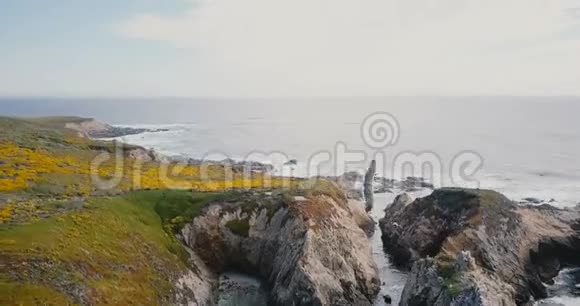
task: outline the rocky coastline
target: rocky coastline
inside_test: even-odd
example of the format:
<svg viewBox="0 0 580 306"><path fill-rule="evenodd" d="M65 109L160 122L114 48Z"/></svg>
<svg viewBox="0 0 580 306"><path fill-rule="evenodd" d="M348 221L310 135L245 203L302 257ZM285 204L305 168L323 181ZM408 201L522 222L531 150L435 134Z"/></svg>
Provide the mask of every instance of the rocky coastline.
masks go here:
<svg viewBox="0 0 580 306"><path fill-rule="evenodd" d="M241 172L246 171L253 172L270 173L275 169L272 165L254 161L237 161L232 159L228 159L211 161L191 158L185 158L178 156L166 156L155 153L152 149L148 149L135 145L123 144L126 157L141 161L158 161L179 162L186 163L190 165L199 165L203 163L207 165L218 165L231 167L233 171ZM145 133L160 132L165 132L169 129L157 129L118 127L103 123L91 118L75 118L64 124L65 128L76 131L79 137L89 138L97 140L100 139L114 138ZM110 147L104 146L100 149L110 151Z"/></svg>
<svg viewBox="0 0 580 306"><path fill-rule="evenodd" d="M532 305L534 301L547 298L547 287L563 268L580 266L580 212L573 209L560 209L547 205L518 205L497 192L486 190L451 188L436 189L430 196L414 199L406 194L400 195L385 211L385 217L379 221L386 250L391 254L396 264L411 271L399 305Z"/></svg>
<svg viewBox="0 0 580 306"><path fill-rule="evenodd" d="M332 176L318 177L335 182L346 191L349 198L367 201L369 198L373 204L373 194L388 193L413 192L428 189L434 190L434 185L430 183L423 178L419 177L407 177L401 180L377 176L373 169L372 163L364 175L355 171L347 172L338 176ZM372 204L368 204L367 209L372 209Z"/></svg>
<svg viewBox="0 0 580 306"><path fill-rule="evenodd" d="M409 177L401 181L376 176L376 165L373 160L366 173L350 172L340 176L322 178L336 183L345 193L340 199L327 196L323 198L299 195L292 199L263 194L251 200L261 204L248 209L245 200L213 204L207 207L202 217L196 218L181 231L181 238L188 247L199 251L192 253L193 265L202 277L195 273L182 277L177 285L178 300L205 305L214 304L216 288L229 282L217 279L219 274L232 269L263 279L271 290L268 299L275 304L321 305L370 305L378 292L378 274L368 253L346 256L355 249L368 250L368 245L354 245L365 239L346 235L328 224L327 218L347 218L338 223L347 228L354 223L368 237L374 232L375 222L366 214L374 207L374 193L414 192L423 189L434 189L433 195L414 200L403 193L388 207L380 224L385 250L391 255L394 264L410 272L399 305L529 305L548 296L548 286L563 268L579 266L580 260L564 254L580 251L578 210L563 210L547 205L551 202L528 197L517 203L494 191L444 188L437 189L423 178ZM119 128L89 120L66 126L89 138L103 138L159 131L143 129ZM319 219L324 231L309 229L313 216L296 214L289 206L328 203L333 205L324 209L343 210L338 214ZM272 172L273 166L261 163L226 160L212 163L232 166L233 171ZM140 148L133 148L127 152L131 158L148 161L159 159L153 152ZM339 277L337 269L325 267L331 261L328 254L339 254L339 266L352 265L340 274L348 277L337 282L330 279ZM360 265L360 259L368 266L364 271L353 268ZM338 236L351 249L345 249L336 240ZM198 164L203 161L187 159L187 164ZM305 247L318 242L316 251ZM303 258L315 258L301 266ZM314 276L321 273L326 276L325 281ZM318 250L326 250L327 255L318 254ZM287 263L301 270L292 270ZM299 217L302 222L291 219Z"/></svg>
<svg viewBox="0 0 580 306"><path fill-rule="evenodd" d="M164 132L169 130L167 129L154 129L140 128L118 127L97 121L91 118L81 118L71 122L66 122L64 127L77 131L79 136L96 139L103 138L113 138L150 132Z"/></svg>
<svg viewBox="0 0 580 306"><path fill-rule="evenodd" d="M155 163L168 159L142 147L93 139L95 130L109 130L90 119L59 117L33 121L5 120L4 126L16 131L20 141L5 147L5 157L0 163L8 171L17 166L21 171L9 181L27 173L30 186L11 185L1 204L0 219L5 225L0 238L3 275L0 304L28 304L30 296L45 304L121 304L222 305L224 294L234 298L238 292L277 305L376 305L377 301L388 303L400 300L400 305L556 305L546 300L561 291L577 295L580 263L580 208L559 209L548 204L556 201L529 197L517 203L492 190L449 188L437 189L423 178L409 177L400 181L376 176L374 161L365 173L350 172L339 176L314 179L296 179L290 188L257 187L247 190L178 190L160 189L156 185L140 190L120 189L114 193L80 193L85 156L96 156L105 151L111 153L121 144L127 159ZM383 244L392 262L406 272L403 295L387 296L378 274L385 267L372 252L371 247L382 246L377 236L371 236L377 225L368 213L377 218L383 210L378 201L399 194L379 222ZM213 162L219 165L232 165L234 171L266 172L272 169L261 163L226 160ZM258 278L258 282L242 282L224 276L234 272ZM50 166L42 178L35 181L39 168ZM415 199L405 193L424 194L434 189L430 195ZM202 163L196 160L184 160L189 166ZM63 121L76 124L65 129ZM576 283L561 284L567 278ZM46 150L29 149L42 145Z"/></svg>
<svg viewBox="0 0 580 306"><path fill-rule="evenodd" d="M243 193L233 198L208 204L202 214L181 230L180 236L184 242L203 262L204 269L216 274L232 270L238 271L261 278L270 288L269 301L276 305L371 305L379 290L380 283L376 265L372 257L369 243L363 228L368 216L352 209L346 195L333 183L320 181L305 193L290 194L277 192L269 193ZM192 287L193 296L204 296L211 284L207 282L205 288Z"/></svg>

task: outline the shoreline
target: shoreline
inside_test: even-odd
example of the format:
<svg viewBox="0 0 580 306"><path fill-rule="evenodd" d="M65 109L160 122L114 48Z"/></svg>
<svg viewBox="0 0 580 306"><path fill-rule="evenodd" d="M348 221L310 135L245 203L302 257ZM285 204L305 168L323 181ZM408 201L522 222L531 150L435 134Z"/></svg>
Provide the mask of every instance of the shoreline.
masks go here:
<svg viewBox="0 0 580 306"><path fill-rule="evenodd" d="M266 269L262 269L261 262L282 271L288 271L285 267L269 261L275 256L285 257L285 252L279 253L272 243L272 239L264 239L269 235L279 239L275 232L289 234L287 226L295 233L279 242L297 252L295 257L307 251L315 260L308 268L320 267L317 261L326 262L330 260L328 256L337 250L357 273L364 273L366 285L362 284L358 278L349 278L349 282L356 286L359 293L356 297L346 294L341 298L372 302L381 305L382 294L387 294L396 300L399 295L398 290L406 276L401 274L400 283L393 283L393 276L398 271L387 259L397 253L384 252L384 233L382 220L379 227L375 222L386 216L396 218L396 214L385 214L385 210L398 194L411 193L421 197L430 194L435 187L421 178L408 177L403 182L374 177L374 162L369 169L366 175L354 172L348 172L339 176L325 177L312 186L304 184L294 189L269 191L257 188L231 194L224 192L205 193L201 192L156 190L136 192L130 191L106 197L96 197L92 194L55 206L54 211L38 213L40 223L52 222L50 218L71 214L71 218L95 212L85 209L85 202L99 204L100 209L116 209L111 203L120 203L142 209L151 209L155 212L148 217L157 220L160 216L163 224L153 231L158 235L168 230L181 232L176 237L197 251L212 268L208 273L216 273L229 266L251 264L251 274L259 270L263 278L274 284ZM65 132L60 138L40 137L30 139L46 146L55 145L56 151L42 150L38 151L15 146L16 152L5 155L14 157L5 167L20 163L19 156L28 154L26 165L34 168L40 165L45 168L48 160L54 166L46 169L63 172L61 176L81 174L86 171L80 168L84 162L75 162L69 156L82 150L102 155L103 150L114 150L109 142L98 145L89 138L71 139ZM515 202L503 207L500 211L519 210L543 216L547 213L561 214L561 210L545 207L541 199L529 198L527 204L514 208ZM302 230L308 231L312 237L317 237L318 247L312 248L302 244ZM299 275L310 282L314 288L326 284L311 274ZM23 215L20 222L11 222L13 228L28 227ZM238 262L236 258L229 255L241 252L245 254L247 262ZM62 224L56 223L57 228L65 225L76 231L78 224L73 218L71 223ZM475 204L451 196L456 202L469 208ZM69 155L66 162L59 162L51 154ZM460 191L445 188L436 190L437 194L455 193ZM400 220L394 218L390 232L398 231ZM179 279L179 286L186 286L194 275L188 275L189 279ZM41 207L48 198L38 197L34 205ZM148 152L145 148L123 144L122 147ZM261 254L262 260L256 260L253 249L265 251ZM25 205L16 202L17 219ZM365 251L352 258L352 250L363 250L369 249L369 254ZM332 284L339 295L346 292L337 284ZM334 274L340 272L323 265L325 272ZM336 297L322 294L315 299L326 300ZM277 290L278 299L287 300L288 296ZM190 195L201 198L202 203L187 199ZM296 250L289 241L294 241L304 248ZM256 244L256 248L240 248L247 243ZM119 224L109 224L123 231L127 230ZM369 191L384 191L384 193L370 192L375 200L368 198ZM147 220L141 227L157 224ZM150 202L148 207L138 205L145 200ZM216 242L208 237L219 237L223 243ZM134 204L123 200L135 196ZM83 247L102 252L90 244ZM82 300L87 298L73 293L74 298ZM129 154L128 159L134 159L142 155ZM27 130L32 135L43 130ZM378 265L376 277L373 271L373 265ZM372 184L362 183L363 179L372 180ZM489 192L472 189L469 193ZM305 290L297 283L295 289L300 291ZM203 198L217 196L205 203ZM374 302L375 291L381 293ZM13 264L19 267L21 261L16 260ZM417 200L416 206L421 204L424 198ZM235 198L220 198L220 194ZM367 267L360 271L359 263ZM97 229L96 224L86 230ZM409 225L413 230L421 226ZM8 216L14 211L9 206ZM371 223L374 231L368 230ZM488 239L497 239L495 234ZM47 144L44 139L54 141ZM412 216L404 220L415 220ZM531 226L531 222L520 226ZM132 216L120 214L124 218ZM34 192L43 189L30 189ZM426 213L428 218L429 211L416 213ZM377 281L379 274L382 282ZM107 227L99 230L111 230ZM335 240L337 235L343 238ZM463 220L459 217L451 219ZM176 238L171 235L167 239Z"/></svg>
<svg viewBox="0 0 580 306"><path fill-rule="evenodd" d="M575 190L566 191L558 189L551 192L545 190L544 186L557 186L568 185L572 188L576 179L549 175L544 172L539 172L527 173L514 173L506 177L498 172L482 172L480 176L482 188L497 190L507 195L513 200L522 204L532 204L536 205L547 204L562 208L567 207L573 207L580 205L580 193L576 192L569 194ZM168 150L162 145L144 142L139 138L131 138L137 135L131 135L128 137L120 137L108 139L109 140L120 140L129 144L152 148L157 152L173 158L177 161L190 160L200 161L203 155L186 153L178 150ZM302 160L297 160L297 164L292 166L284 165L284 161L278 162L274 170L289 176L291 173L290 169L294 167L293 177L302 178L308 178L307 167ZM229 158L238 163L252 163L256 162L265 165L269 165L274 167L271 161L267 160L246 160L243 153L238 157L233 156ZM394 174L386 174L377 171L378 175L385 179L391 180L396 179L400 179L400 175ZM143 126L147 126L151 127L160 126L168 127L172 124L160 124L138 125L117 125L122 127ZM356 170L360 174L365 172L364 164ZM159 135L181 130L180 129L174 130L170 129L166 132L160 132ZM343 174L334 173L331 175L321 175L324 176L339 176ZM178 136L174 141L180 141ZM210 160L212 163L216 160ZM578 197L574 196L577 193Z"/></svg>

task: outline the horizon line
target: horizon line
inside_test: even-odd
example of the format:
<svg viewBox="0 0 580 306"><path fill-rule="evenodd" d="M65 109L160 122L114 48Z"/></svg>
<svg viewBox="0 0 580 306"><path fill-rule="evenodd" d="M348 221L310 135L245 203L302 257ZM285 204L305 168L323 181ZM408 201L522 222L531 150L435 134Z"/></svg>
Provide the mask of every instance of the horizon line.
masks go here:
<svg viewBox="0 0 580 306"><path fill-rule="evenodd" d="M373 99L396 98L566 98L579 99L580 95L568 95L562 94L540 95L490 94L471 95L434 94L394 95L361 95L321 96L174 96L170 95L150 96L136 96L90 95L4 95L0 94L0 100L15 99L23 99L42 100L46 99L53 100L87 100L91 99L104 100L133 100L137 99L144 100L160 100L164 99L181 100L220 100L224 101L259 100L317 100L340 99Z"/></svg>

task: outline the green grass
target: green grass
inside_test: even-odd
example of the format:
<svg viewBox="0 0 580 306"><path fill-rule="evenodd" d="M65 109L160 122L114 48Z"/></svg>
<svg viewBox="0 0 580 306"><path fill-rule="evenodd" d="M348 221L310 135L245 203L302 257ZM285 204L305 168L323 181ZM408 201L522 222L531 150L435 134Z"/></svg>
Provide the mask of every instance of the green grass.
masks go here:
<svg viewBox="0 0 580 306"><path fill-rule="evenodd" d="M0 117L0 140L13 142L23 147L34 148L40 147L49 149L54 148L62 148L73 147L66 140L66 136L73 132L64 129L64 124L63 122L62 127L56 128L54 124L50 125L45 125L37 121L5 117Z"/></svg>
<svg viewBox="0 0 580 306"><path fill-rule="evenodd" d="M162 221L166 229L173 233L178 232L186 224L192 221L195 217L200 215L204 206L209 202L227 198L234 193L226 192L191 193L191 191L181 190L156 190L137 192L127 195L133 202L148 201L154 201L153 208Z"/></svg>
<svg viewBox="0 0 580 306"><path fill-rule="evenodd" d="M3 278L0 278L0 301L0 305L53 305L57 306L64 305L69 305L71 304L65 296L56 291L46 287L38 286L31 284L16 284L8 282Z"/></svg>
<svg viewBox="0 0 580 306"><path fill-rule="evenodd" d="M186 191L139 191L116 197L89 199L82 209L75 209L29 224L0 227L0 256L6 264L4 274L13 276L0 281L0 296L9 298L12 304L28 304L30 292L35 292L48 301L60 301L65 295L70 303L119 304L157 304L170 299L173 279L186 269L188 256L182 245L167 229L176 230L180 226L201 212L202 207L209 201L218 198L221 194L201 193L194 194ZM65 292L59 284L73 284L89 294L88 300L81 300L73 294ZM170 223L177 218L182 218L178 224Z"/></svg>
<svg viewBox="0 0 580 306"><path fill-rule="evenodd" d="M332 198L339 203L346 202L346 194L334 183L327 180L321 179L311 179L303 182L304 195L307 197L311 197L315 196L324 195L328 196Z"/></svg>
<svg viewBox="0 0 580 306"><path fill-rule="evenodd" d="M460 293L462 289L461 285L459 272L452 264L444 263L439 266L439 273L443 279L445 288L447 289L451 297L453 298L457 297Z"/></svg>
<svg viewBox="0 0 580 306"><path fill-rule="evenodd" d="M0 145L15 152L21 147L31 148L37 156L30 155L23 163L19 175L38 170L26 168L26 163L37 161L36 167L51 165L47 173L30 175L27 186L8 190L14 194L0 194L0 209L15 204L7 214L6 222L0 223L0 305L28 305L32 304L53 305L81 304L142 305L168 304L171 300L174 280L189 266L188 254L174 234L201 213L208 202L222 200L235 209L241 208L244 213L250 214L265 207L270 218L281 206L292 204L294 193L302 195L307 191L288 190L276 195L276 199L266 199L256 192L237 192L194 193L183 190L154 190L129 192L119 196L103 197L104 193L92 193L89 177L82 170L98 151L113 151L113 143L78 138L76 132L64 128L65 123L85 120L81 118L60 117L25 119L0 117ZM308 195L326 194L339 199L343 196L336 188L323 182L313 183ZM69 156L80 165L71 173L55 171L67 166L53 163L46 155L57 156L60 161ZM227 224L232 232L247 237L249 230L249 219L243 219ZM0 164L10 162L0 157Z"/></svg>
<svg viewBox="0 0 580 306"><path fill-rule="evenodd" d="M74 116L49 116L47 117L23 118L23 120L48 127L58 129L63 129L67 123L81 123L85 121L91 120L91 118L86 118Z"/></svg>

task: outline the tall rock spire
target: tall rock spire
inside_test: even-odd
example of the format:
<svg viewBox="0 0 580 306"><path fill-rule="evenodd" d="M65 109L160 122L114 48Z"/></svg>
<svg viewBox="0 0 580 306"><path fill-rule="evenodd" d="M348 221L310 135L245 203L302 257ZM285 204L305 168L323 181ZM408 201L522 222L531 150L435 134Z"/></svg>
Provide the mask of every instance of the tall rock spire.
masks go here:
<svg viewBox="0 0 580 306"><path fill-rule="evenodd" d="M373 159L365 175L363 189L364 196L366 204L366 212L370 211L373 207L374 200L373 193L373 184L376 171L376 161L374 160Z"/></svg>

